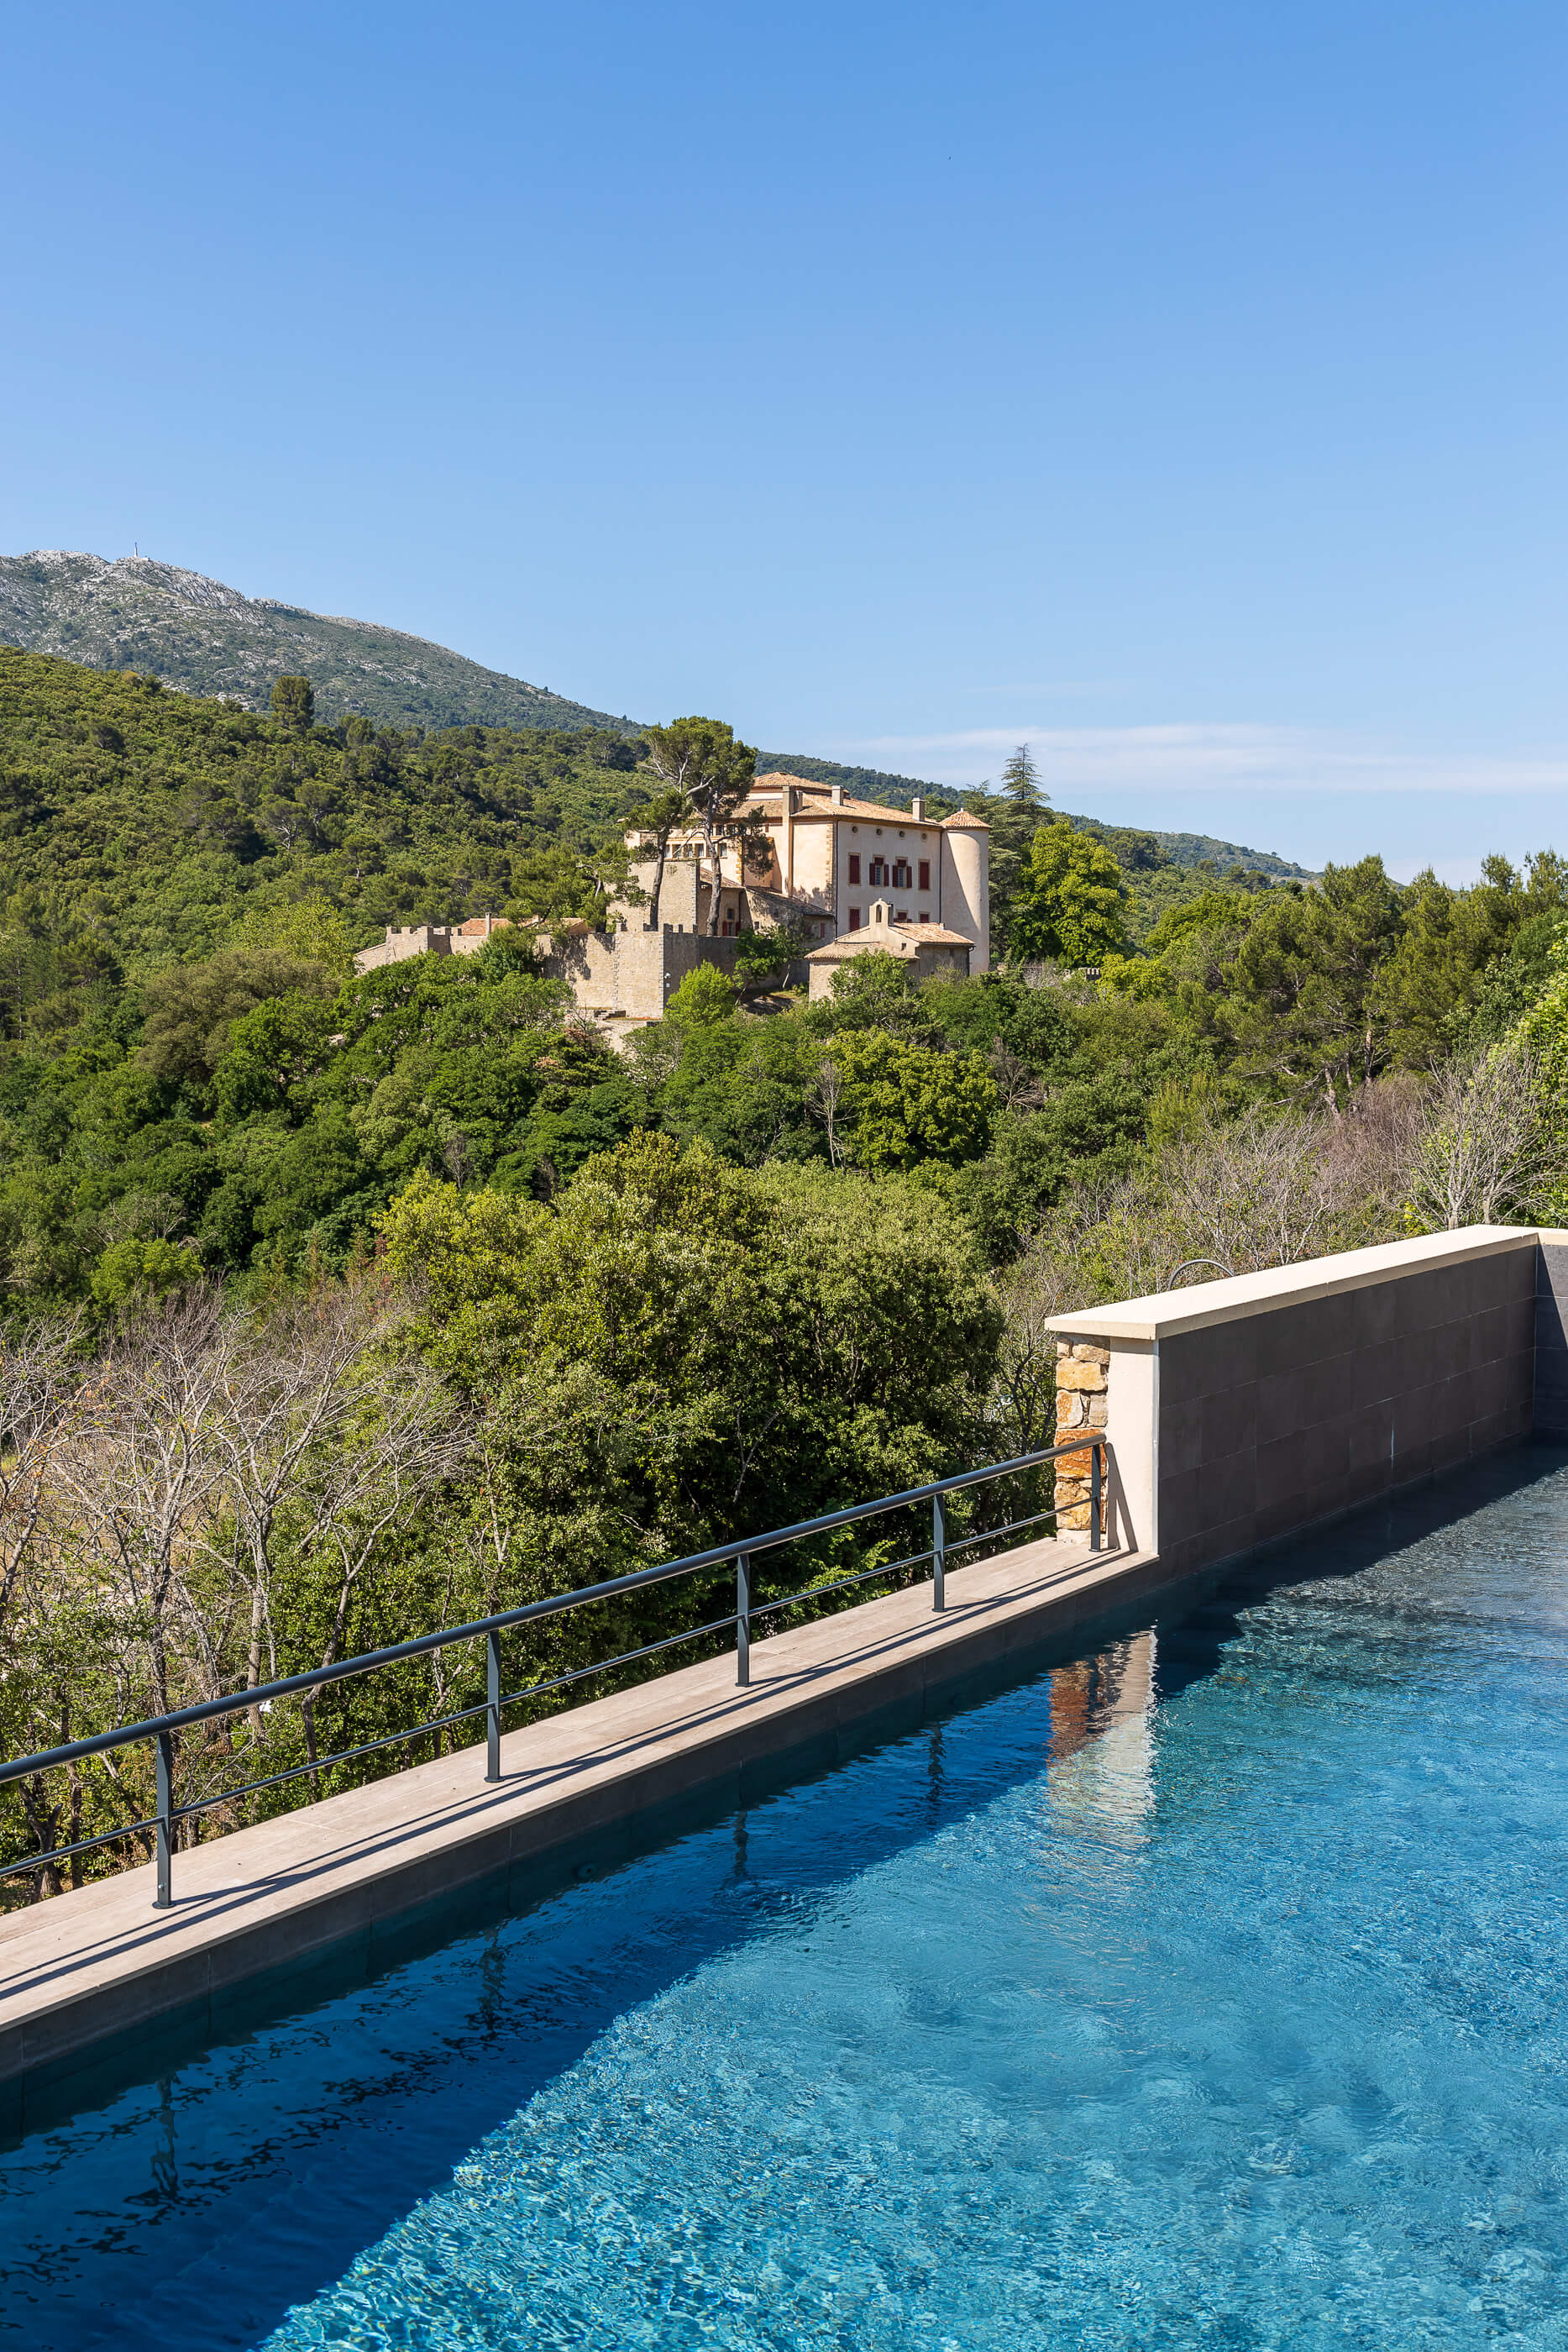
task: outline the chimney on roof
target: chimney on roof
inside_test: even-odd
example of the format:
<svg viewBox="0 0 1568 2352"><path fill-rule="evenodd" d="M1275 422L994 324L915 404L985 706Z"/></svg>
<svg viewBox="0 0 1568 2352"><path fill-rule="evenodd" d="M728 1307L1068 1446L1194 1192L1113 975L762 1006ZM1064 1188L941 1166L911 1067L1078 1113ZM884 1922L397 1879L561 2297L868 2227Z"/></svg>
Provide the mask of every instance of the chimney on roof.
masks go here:
<svg viewBox="0 0 1568 2352"><path fill-rule="evenodd" d="M831 787L831 802L833 806L840 807L843 804L844 793L841 783L836 783Z"/></svg>
<svg viewBox="0 0 1568 2352"><path fill-rule="evenodd" d="M925 804L924 798L920 796L914 796L911 803L911 816L916 824L925 823Z"/></svg>

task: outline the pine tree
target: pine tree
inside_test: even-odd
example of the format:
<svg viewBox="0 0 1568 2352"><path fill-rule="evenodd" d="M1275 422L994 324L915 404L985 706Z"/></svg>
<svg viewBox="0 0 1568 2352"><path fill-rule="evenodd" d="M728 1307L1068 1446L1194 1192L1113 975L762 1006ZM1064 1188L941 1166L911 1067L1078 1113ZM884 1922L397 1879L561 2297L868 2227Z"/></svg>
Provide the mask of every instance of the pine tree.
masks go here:
<svg viewBox="0 0 1568 2352"><path fill-rule="evenodd" d="M700 827L704 855L711 879L706 930L709 936L719 936L723 894L722 850L727 841L737 847L742 881L747 862L758 858L763 837L760 818L741 814L755 780L757 750L737 740L728 724L693 715L647 730L648 765L666 787L665 803L674 794L680 804L676 819ZM662 856L655 881L653 923L657 924L658 888L664 876Z"/></svg>
<svg viewBox="0 0 1568 2352"><path fill-rule="evenodd" d="M1027 741L1019 745L1005 765L1002 775L1003 792L1019 813L1036 814L1049 801L1050 795L1040 788L1038 770Z"/></svg>
<svg viewBox="0 0 1568 2352"><path fill-rule="evenodd" d="M312 684L308 677L282 676L274 682L270 700L271 718L294 732L303 735L308 732L314 718L314 695Z"/></svg>
<svg viewBox="0 0 1568 2352"><path fill-rule="evenodd" d="M1027 742L1018 745L1003 769L998 794L986 796L984 806L973 802L974 813L984 816L991 827L990 894L993 935L998 949L1008 947L1013 896L1036 832L1045 813L1049 797L1040 788L1038 772Z"/></svg>

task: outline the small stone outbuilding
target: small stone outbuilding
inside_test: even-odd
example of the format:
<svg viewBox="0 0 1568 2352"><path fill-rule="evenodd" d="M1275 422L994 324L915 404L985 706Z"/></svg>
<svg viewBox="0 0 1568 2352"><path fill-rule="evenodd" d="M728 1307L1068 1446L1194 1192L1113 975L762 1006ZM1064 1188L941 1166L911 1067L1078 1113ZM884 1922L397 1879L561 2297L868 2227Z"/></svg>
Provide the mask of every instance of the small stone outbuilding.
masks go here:
<svg viewBox="0 0 1568 2352"><path fill-rule="evenodd" d="M972 941L966 936L932 922L896 923L887 902L880 899L872 905L868 923L824 943L807 957L810 1001L819 1001L831 996L834 972L857 956L872 951L889 953L908 965L913 980L938 977L960 979L969 977Z"/></svg>

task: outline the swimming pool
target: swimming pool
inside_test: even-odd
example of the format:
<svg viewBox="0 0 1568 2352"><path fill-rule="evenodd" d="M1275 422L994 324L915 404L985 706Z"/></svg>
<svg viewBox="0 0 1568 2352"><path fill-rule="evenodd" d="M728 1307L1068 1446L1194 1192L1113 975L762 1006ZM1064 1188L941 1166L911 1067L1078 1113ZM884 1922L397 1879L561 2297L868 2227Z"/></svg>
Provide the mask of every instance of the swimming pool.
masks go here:
<svg viewBox="0 0 1568 2352"><path fill-rule="evenodd" d="M0 2157L0 2337L57 2352L92 2346L440 2347L1568 2347L1568 1945L1560 1891L1568 1792L1568 1455L1532 1451L1275 1557L1182 1622L1149 1629L308 2013L268 2026Z"/></svg>

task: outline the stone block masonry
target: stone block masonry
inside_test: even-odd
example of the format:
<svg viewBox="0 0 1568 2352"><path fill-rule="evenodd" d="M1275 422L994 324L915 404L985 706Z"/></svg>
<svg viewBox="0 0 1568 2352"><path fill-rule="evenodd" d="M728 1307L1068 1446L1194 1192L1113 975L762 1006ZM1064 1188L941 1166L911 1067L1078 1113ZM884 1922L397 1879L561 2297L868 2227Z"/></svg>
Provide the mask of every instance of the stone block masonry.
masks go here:
<svg viewBox="0 0 1568 2352"><path fill-rule="evenodd" d="M704 964L713 965L728 980L735 976L739 940L677 930L667 924L658 931L630 928L597 933L584 925L551 937L538 966L545 976L568 982L580 1010L623 1014L644 1022L661 1020L670 999L689 973Z"/></svg>
<svg viewBox="0 0 1568 2352"><path fill-rule="evenodd" d="M1107 1426L1110 1349L1092 1342L1061 1338L1057 1344L1056 1385L1056 1442L1068 1443L1080 1431L1103 1430ZM1086 1452L1061 1456L1056 1465L1055 1486L1058 1535L1077 1539L1090 1528L1092 1456Z"/></svg>

